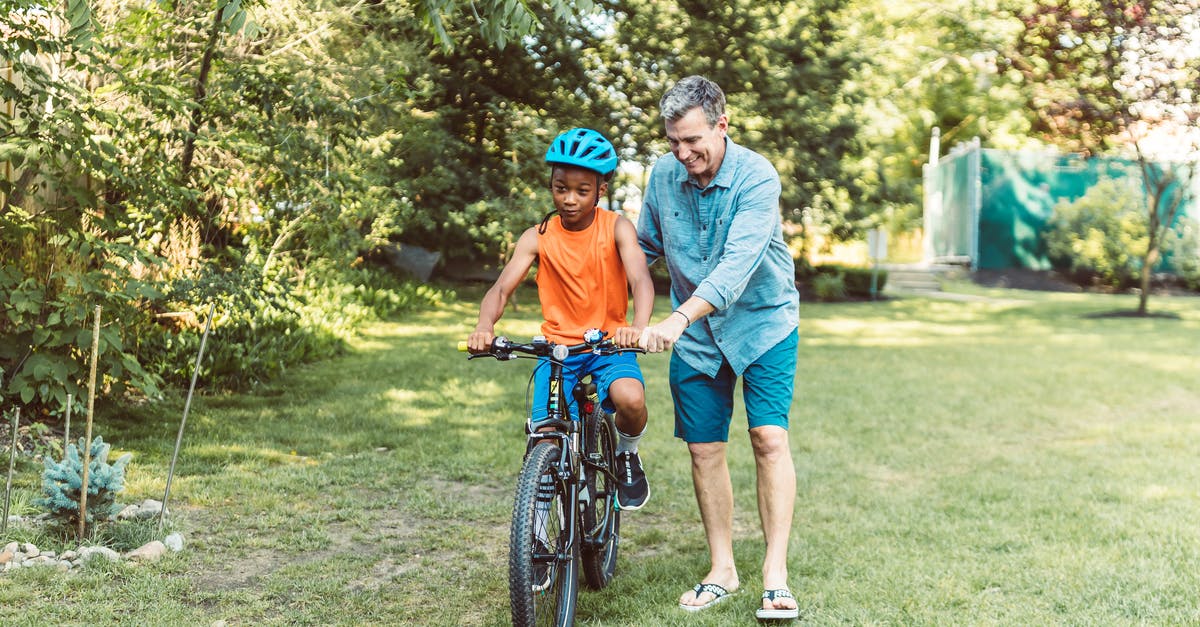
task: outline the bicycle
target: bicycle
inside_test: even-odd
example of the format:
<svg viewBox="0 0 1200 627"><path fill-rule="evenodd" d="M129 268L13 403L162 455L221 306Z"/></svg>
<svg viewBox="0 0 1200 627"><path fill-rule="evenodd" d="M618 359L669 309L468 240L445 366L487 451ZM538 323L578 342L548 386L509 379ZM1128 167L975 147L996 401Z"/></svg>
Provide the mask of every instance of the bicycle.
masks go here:
<svg viewBox="0 0 1200 627"><path fill-rule="evenodd" d="M563 385L564 360L570 355L591 352L601 355L630 351L645 353L641 348L619 348L597 328L584 333L585 342L572 346L556 344L538 335L529 343L514 343L503 337L494 338L490 351L471 355L467 358L493 357L501 361L516 359L545 359L551 368L546 419L538 422L538 431L533 431L530 423L523 465L517 482L510 533L509 568L510 601L513 625L569 625L574 623L580 568L589 589L603 589L615 574L621 515L616 497L618 480L615 474L616 431L613 416L601 408L592 376L581 377L570 393L578 411L571 413ZM460 343L459 350L466 350L465 343Z"/></svg>

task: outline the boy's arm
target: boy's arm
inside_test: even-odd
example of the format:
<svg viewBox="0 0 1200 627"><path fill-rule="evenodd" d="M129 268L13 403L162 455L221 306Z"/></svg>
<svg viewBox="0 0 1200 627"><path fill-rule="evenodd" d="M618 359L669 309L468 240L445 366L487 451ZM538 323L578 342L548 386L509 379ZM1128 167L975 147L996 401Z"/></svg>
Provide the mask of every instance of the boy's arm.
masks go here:
<svg viewBox="0 0 1200 627"><path fill-rule="evenodd" d="M625 269L633 301L634 311L632 326L619 328L616 332L614 340L618 346L627 347L636 346L644 328L649 324L654 302L654 288L647 265L646 256L639 242L637 231L629 220L619 216L615 228L615 239L619 254Z"/></svg>
<svg viewBox="0 0 1200 627"><path fill-rule="evenodd" d="M538 247L536 228L530 228L525 231L519 239L511 259L505 265L496 281L483 298L481 302L477 324L473 332L468 336L468 350L476 353L489 351L494 337L494 326L503 314L506 304L514 291L527 274L537 257Z"/></svg>

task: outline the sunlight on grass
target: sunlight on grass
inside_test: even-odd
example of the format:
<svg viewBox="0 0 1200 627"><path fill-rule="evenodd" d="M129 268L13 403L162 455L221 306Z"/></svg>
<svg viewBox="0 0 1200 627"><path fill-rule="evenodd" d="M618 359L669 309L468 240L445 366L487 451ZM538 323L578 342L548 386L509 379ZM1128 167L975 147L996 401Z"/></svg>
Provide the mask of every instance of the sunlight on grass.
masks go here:
<svg viewBox="0 0 1200 627"><path fill-rule="evenodd" d="M235 444L205 444L193 447L190 451L190 455L199 458L207 458L217 460L222 460L232 467L258 467L262 465L295 465L314 466L320 463L315 459L299 454L295 451L282 451L263 447L253 448L247 446Z"/></svg>
<svg viewBox="0 0 1200 627"><path fill-rule="evenodd" d="M423 396L412 390L402 389L392 389L384 392L384 398L390 401L396 402L402 405L406 405Z"/></svg>

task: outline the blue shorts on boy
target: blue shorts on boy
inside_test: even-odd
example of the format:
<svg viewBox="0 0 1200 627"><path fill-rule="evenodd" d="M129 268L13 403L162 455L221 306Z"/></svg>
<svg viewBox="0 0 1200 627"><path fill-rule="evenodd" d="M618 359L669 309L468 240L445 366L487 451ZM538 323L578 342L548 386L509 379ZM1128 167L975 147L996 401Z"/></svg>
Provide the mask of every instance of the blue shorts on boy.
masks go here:
<svg viewBox="0 0 1200 627"><path fill-rule="evenodd" d="M673 354L669 366L669 378L675 409L675 436L689 443L727 442L733 410L734 387L738 377L728 362L723 362L715 378L690 367L679 355ZM798 331L794 329L789 335L748 366L742 374L744 399L749 429L773 424L788 429L788 417L793 395L798 344Z"/></svg>
<svg viewBox="0 0 1200 627"><path fill-rule="evenodd" d="M610 413L616 411L608 397L609 386L617 379L626 378L635 379L644 385L644 380L634 352L625 352L614 355L597 355L590 353L571 355L564 361L563 378L563 390L568 407L572 412L575 408L571 391L582 376L591 373L597 386L601 406ZM531 407L531 420L535 424L547 418L547 408L549 381L551 366L549 361L544 358L539 361L534 373L534 392Z"/></svg>

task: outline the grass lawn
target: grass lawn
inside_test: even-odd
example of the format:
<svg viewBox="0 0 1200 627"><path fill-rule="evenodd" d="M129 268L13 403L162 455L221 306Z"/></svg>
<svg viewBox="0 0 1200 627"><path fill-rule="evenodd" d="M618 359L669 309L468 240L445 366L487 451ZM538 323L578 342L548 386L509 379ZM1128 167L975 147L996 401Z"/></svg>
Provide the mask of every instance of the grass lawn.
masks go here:
<svg viewBox="0 0 1200 627"><path fill-rule="evenodd" d="M903 299L840 305L801 304L801 344L790 440L800 481L791 549L791 580L806 624L1040 625L1049 624L1200 624L1200 325L1200 298L1153 298L1150 309L1178 316L1137 319L1096 315L1136 306L1134 297L971 288L968 300ZM522 410L530 362L467 361L454 347L471 329L479 291L465 290L459 303L366 329L349 356L296 370L254 395L205 395L194 402L172 490L173 526L185 536L186 550L154 564L94 566L79 574L27 568L0 577L0 624L275 625L498 625L507 623L506 545L511 493L524 445ZM736 495L735 545L743 588L737 599L695 616L677 610L675 599L707 571L705 544L692 492L686 447L674 438L664 355L642 357L652 418L642 449L654 495L646 509L625 516L617 579L603 592L582 592L578 622L599 625L755 625L762 548L755 505L753 459L738 415L729 451ZM161 497L182 402L132 408L105 408L94 429L119 452L134 452L122 503ZM537 333L537 308L529 291L518 312L509 312L499 330L517 338ZM39 467L25 463L16 485L24 501L37 489Z"/></svg>

